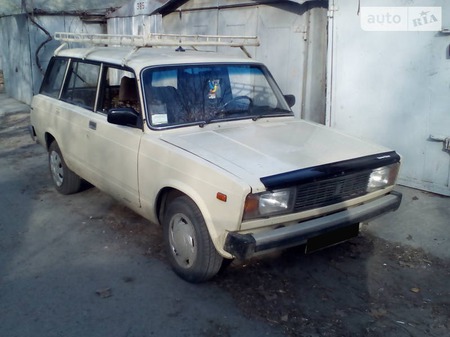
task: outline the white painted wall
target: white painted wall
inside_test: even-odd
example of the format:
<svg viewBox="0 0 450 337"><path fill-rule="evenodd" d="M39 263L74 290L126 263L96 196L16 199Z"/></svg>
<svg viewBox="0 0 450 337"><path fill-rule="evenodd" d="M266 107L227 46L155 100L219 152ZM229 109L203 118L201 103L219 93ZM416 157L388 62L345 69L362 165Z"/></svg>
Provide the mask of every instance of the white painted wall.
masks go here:
<svg viewBox="0 0 450 337"><path fill-rule="evenodd" d="M402 8L435 6L442 8L442 27L450 27L450 1L446 0L334 0L336 10L332 19L332 43L330 53L332 60L329 69L329 77L332 81L329 90L330 101L327 119L330 126L396 149L403 157L399 182L404 185L418 188L450 196L450 153L443 150L443 143L430 141L430 135L442 135L450 138L450 58L449 53L450 35L435 31L366 31L361 28L361 8L368 6L385 6ZM388 17L384 16L384 25L388 24Z"/></svg>

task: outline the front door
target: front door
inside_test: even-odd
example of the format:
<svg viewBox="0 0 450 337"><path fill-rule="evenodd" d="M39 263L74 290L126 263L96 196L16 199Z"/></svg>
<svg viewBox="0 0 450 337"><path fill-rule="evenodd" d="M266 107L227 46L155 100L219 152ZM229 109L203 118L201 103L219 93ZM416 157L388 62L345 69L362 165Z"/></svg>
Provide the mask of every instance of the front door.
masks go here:
<svg viewBox="0 0 450 337"><path fill-rule="evenodd" d="M95 185L124 202L130 207L139 207L138 171L138 151L143 131L137 128L112 124L107 121L107 113L110 108L130 107L140 110L139 97L137 91L137 84L133 73L122 69L103 66L100 79L98 101L96 105L96 111L90 116L87 127L87 159L95 177ZM122 81L123 77L128 81Z"/></svg>

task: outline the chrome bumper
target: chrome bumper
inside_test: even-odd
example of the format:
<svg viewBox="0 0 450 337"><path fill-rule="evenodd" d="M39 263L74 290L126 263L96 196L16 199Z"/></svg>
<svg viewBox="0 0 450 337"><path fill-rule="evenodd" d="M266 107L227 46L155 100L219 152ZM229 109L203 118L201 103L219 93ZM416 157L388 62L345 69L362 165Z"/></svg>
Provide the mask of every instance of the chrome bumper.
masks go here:
<svg viewBox="0 0 450 337"><path fill-rule="evenodd" d="M392 192L387 195L361 205L349 208L342 211L306 221L287 227L283 227L254 234L242 234L231 232L227 236L224 248L227 252L240 259L247 259L255 255L271 250L284 248L304 244L310 239L336 230L345 227L369 220L388 212L397 210L400 205L402 197L401 193L396 192Z"/></svg>

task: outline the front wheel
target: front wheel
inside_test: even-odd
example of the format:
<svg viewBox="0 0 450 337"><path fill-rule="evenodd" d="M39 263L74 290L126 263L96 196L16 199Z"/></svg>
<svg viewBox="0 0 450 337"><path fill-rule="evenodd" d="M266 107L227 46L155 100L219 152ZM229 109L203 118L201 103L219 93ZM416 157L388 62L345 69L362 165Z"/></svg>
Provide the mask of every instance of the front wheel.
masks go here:
<svg viewBox="0 0 450 337"><path fill-rule="evenodd" d="M69 169L66 164L63 157L58 145L54 140L50 145L48 155L49 163L49 167L53 182L55 187L58 192L65 195L75 193L79 191L81 186L81 178Z"/></svg>
<svg viewBox="0 0 450 337"><path fill-rule="evenodd" d="M223 258L217 252L211 240L202 215L195 203L188 196L182 196L175 199L169 204L163 220L163 226L165 243L169 259L173 269L180 277L187 281L195 283L207 281L217 274L221 267Z"/></svg>

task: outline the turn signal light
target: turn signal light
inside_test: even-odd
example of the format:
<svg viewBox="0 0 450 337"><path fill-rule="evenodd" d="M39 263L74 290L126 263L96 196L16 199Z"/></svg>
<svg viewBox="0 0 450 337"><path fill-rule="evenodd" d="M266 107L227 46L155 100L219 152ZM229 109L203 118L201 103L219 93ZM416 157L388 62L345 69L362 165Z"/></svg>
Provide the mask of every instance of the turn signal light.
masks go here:
<svg viewBox="0 0 450 337"><path fill-rule="evenodd" d="M227 195L220 192L217 192L216 197L219 200L225 202L227 202Z"/></svg>

